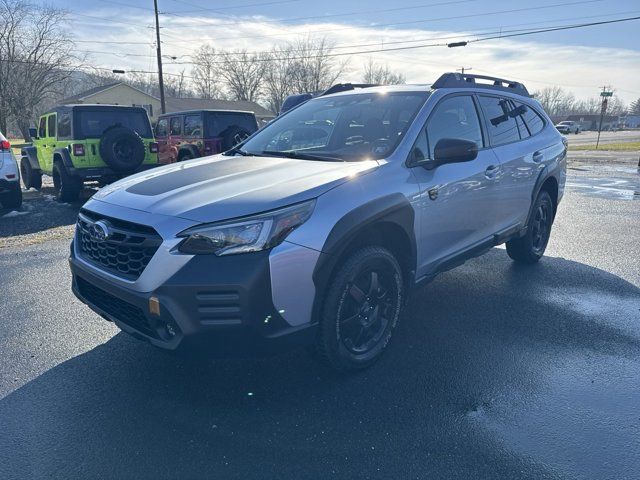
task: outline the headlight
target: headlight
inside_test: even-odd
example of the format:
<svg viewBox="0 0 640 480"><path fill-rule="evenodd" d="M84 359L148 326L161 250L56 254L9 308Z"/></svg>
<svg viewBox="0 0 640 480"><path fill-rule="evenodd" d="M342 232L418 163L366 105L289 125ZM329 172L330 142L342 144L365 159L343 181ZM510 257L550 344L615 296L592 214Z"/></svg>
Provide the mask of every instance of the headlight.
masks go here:
<svg viewBox="0 0 640 480"><path fill-rule="evenodd" d="M183 253L190 254L214 254L218 256L258 251L274 247L282 242L293 230L301 225L311 216L315 203L315 199L284 208L249 217L228 221L197 226L184 231L177 236L187 238L179 244L178 250Z"/></svg>

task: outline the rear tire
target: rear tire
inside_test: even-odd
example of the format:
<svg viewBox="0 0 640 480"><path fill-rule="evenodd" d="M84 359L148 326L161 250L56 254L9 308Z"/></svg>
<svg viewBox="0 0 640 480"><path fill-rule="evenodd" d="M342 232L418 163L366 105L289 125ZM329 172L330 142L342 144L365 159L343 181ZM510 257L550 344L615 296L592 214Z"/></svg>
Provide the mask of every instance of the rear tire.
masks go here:
<svg viewBox="0 0 640 480"><path fill-rule="evenodd" d="M554 217L554 209L553 202L548 192L543 190L537 196L527 230L526 234L522 237L508 241L506 244L508 254L515 262L526 264L532 264L538 262L543 255L549 240Z"/></svg>
<svg viewBox="0 0 640 480"><path fill-rule="evenodd" d="M27 157L22 157L20 164L20 169L21 175L24 185L27 190L31 188L38 190L42 187L42 175L40 170L34 170L29 161Z"/></svg>
<svg viewBox="0 0 640 480"><path fill-rule="evenodd" d="M401 267L395 257L385 248L370 246L357 251L351 255L331 280L331 286L324 301L319 331L316 343L316 351L324 362L338 371L356 370L365 368L378 360L388 343L399 318L405 294Z"/></svg>
<svg viewBox="0 0 640 480"><path fill-rule="evenodd" d="M83 183L81 179L69 175L65 167L59 161L54 163L52 174L53 177L54 187L57 193L57 200L61 202L70 203L77 200L83 187Z"/></svg>
<svg viewBox="0 0 640 480"><path fill-rule="evenodd" d="M19 209L22 204L22 193L21 188L19 182L14 182L11 187L9 191L2 194L0 194L0 203L5 209L15 210Z"/></svg>

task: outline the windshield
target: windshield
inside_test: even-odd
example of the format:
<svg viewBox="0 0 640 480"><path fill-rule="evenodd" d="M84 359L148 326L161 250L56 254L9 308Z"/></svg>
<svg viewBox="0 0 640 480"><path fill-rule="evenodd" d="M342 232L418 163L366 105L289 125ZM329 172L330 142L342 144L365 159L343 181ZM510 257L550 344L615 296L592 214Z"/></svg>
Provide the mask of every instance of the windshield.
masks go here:
<svg viewBox="0 0 640 480"><path fill-rule="evenodd" d="M98 138L102 136L105 130L113 126L124 126L134 131L143 138L151 138L153 137L149 120L145 111L136 109L98 109L94 110L86 109L79 109L75 114L75 138L79 139L88 138Z"/></svg>
<svg viewBox="0 0 640 480"><path fill-rule="evenodd" d="M354 161L387 157L394 151L416 114L427 98L429 92L376 92L372 93L322 97L309 101L274 121L247 141L241 148L241 153L256 155L275 155L279 154L299 158Z"/></svg>

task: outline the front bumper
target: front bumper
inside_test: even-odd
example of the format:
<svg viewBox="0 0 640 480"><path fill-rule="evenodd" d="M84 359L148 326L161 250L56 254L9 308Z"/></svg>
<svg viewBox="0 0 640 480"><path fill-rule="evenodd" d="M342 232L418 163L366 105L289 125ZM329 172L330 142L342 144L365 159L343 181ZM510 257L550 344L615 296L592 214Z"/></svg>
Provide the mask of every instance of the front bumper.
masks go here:
<svg viewBox="0 0 640 480"><path fill-rule="evenodd" d="M80 300L106 319L112 321L124 331L163 349L187 353L203 354L215 357L240 356L274 353L313 343L317 325L310 323L291 327L272 303L269 251L222 257L207 255L194 257L182 266L179 270L151 292L140 292L112 282L95 273L75 256L73 244L69 261L73 277L72 291ZM160 304L159 314L150 313L150 300L153 296Z"/></svg>

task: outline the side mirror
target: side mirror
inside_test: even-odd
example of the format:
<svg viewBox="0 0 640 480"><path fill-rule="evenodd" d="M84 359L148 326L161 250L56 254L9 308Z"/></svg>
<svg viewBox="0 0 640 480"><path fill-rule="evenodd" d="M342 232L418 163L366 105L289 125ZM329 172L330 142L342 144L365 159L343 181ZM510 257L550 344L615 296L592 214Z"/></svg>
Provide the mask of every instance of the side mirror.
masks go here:
<svg viewBox="0 0 640 480"><path fill-rule="evenodd" d="M478 151L477 145L475 142L463 139L453 138L443 138L438 141L434 149L434 161L430 163L433 165L432 167L449 163L456 163L472 161L477 157Z"/></svg>
<svg viewBox="0 0 640 480"><path fill-rule="evenodd" d="M34 127L29 127L28 132L29 130L29 135L32 139L36 139L38 138L37 133L37 129Z"/></svg>

